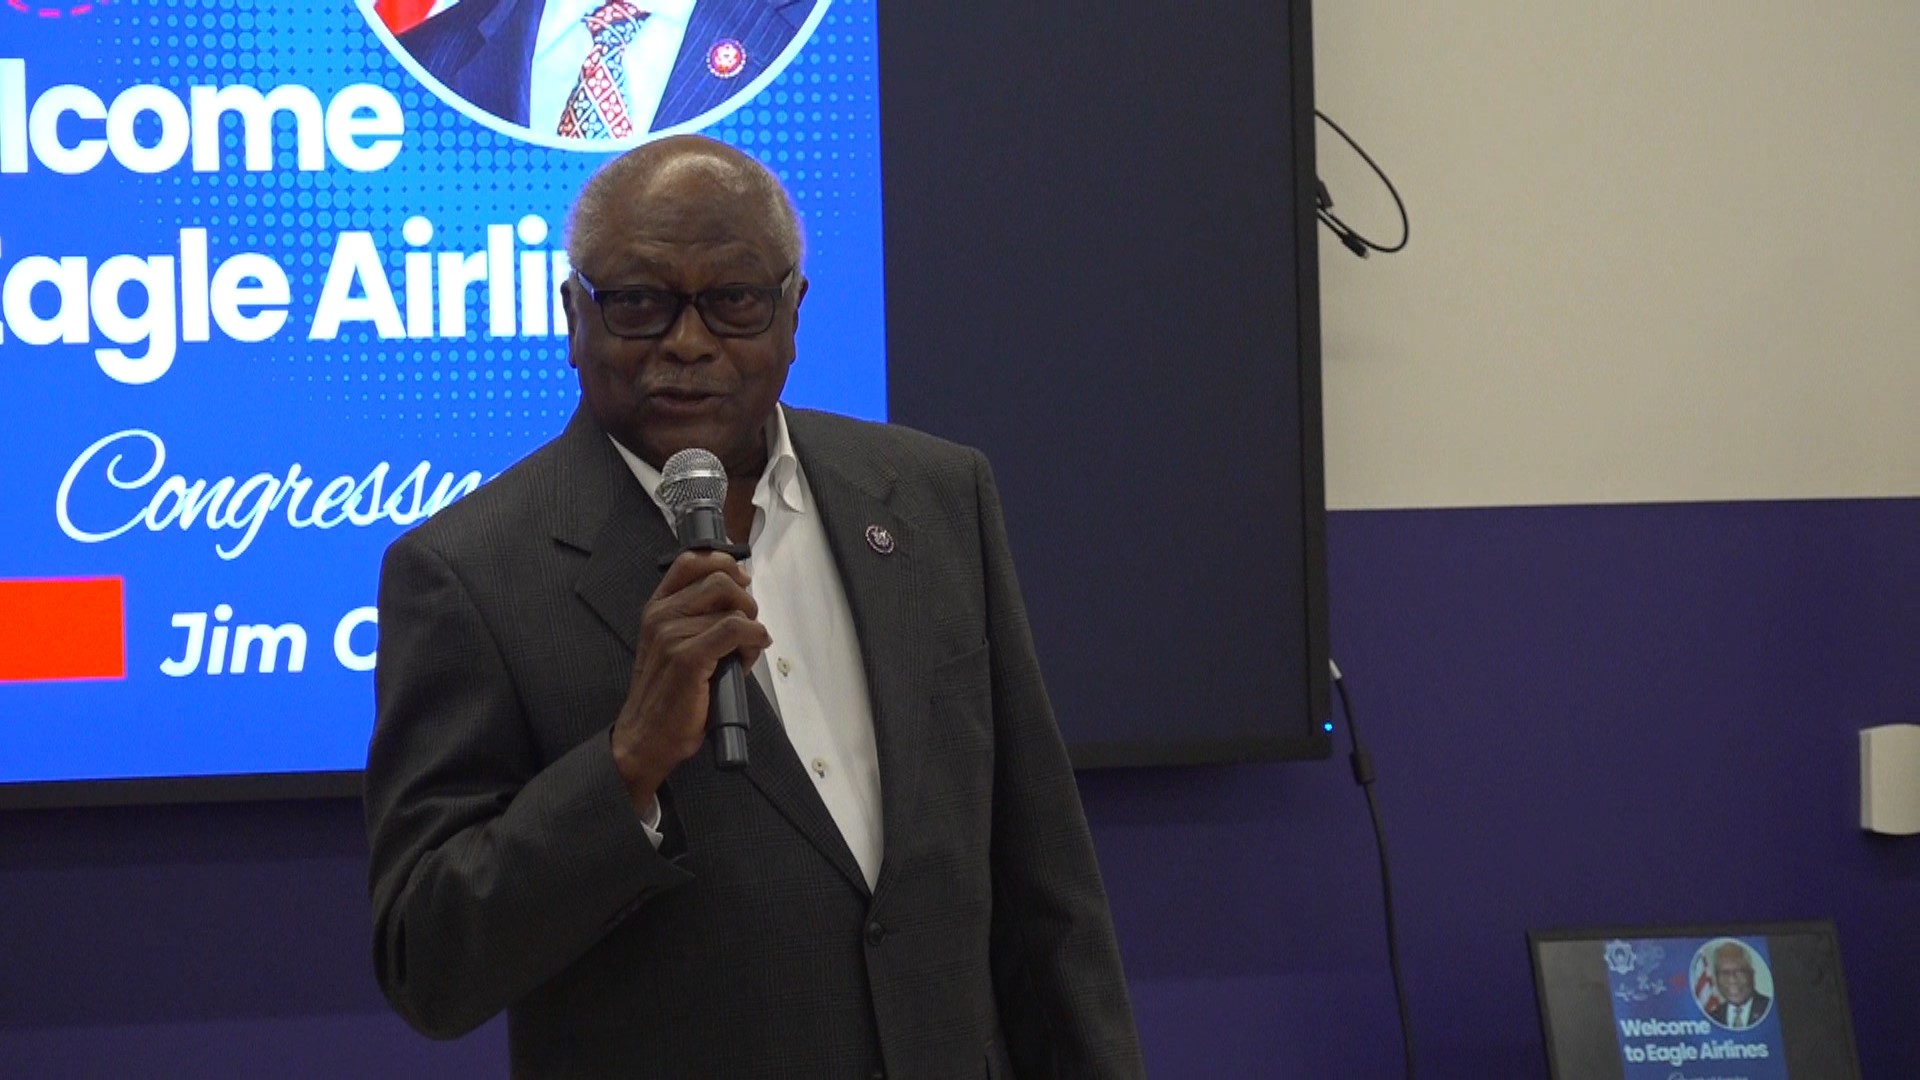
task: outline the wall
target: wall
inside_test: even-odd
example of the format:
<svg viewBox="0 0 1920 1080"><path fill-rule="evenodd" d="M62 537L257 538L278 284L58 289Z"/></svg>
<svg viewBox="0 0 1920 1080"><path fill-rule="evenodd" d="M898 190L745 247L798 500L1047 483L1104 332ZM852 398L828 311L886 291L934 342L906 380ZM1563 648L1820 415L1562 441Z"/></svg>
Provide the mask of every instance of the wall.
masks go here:
<svg viewBox="0 0 1920 1080"><path fill-rule="evenodd" d="M1854 729L1913 717L1920 686L1920 603L1915 602L1920 500L1345 512L1331 521L1333 640L1378 769L1422 1077L1495 1078L1545 1075L1524 937L1531 927L1832 917L1839 927L1866 1077L1920 1076L1920 1044L1913 1032L1911 963L1920 950L1920 840L1869 837L1859 832ZM1088 779L1086 784L1156 1076L1400 1076L1374 856L1361 797L1341 763Z"/></svg>
<svg viewBox="0 0 1920 1080"><path fill-rule="evenodd" d="M1333 638L1379 767L1423 1077L1540 1076L1524 930L1589 922L1831 917L1839 924L1868 1077L1920 1075L1910 970L1920 943L1920 843L1859 833L1853 732L1870 724L1920 721L1920 372L1914 186L1920 70L1902 61L1920 13L1895 2L1819 8L1786 4L1426 5L1347 0L1318 11L1319 100L1392 171L1416 217L1408 253L1360 263L1332 245L1323 252ZM370 979L358 807L313 803L0 814L0 1074L31 1076L503 1076L500 1026L445 1046L416 1038L385 1012ZM1084 780L1151 1063L1157 1076L1393 1077L1398 1058L1373 852L1360 796L1338 760L1320 764L1092 774ZM1391 222L1323 140L1327 178L1356 225L1391 235Z"/></svg>
<svg viewBox="0 0 1920 1080"><path fill-rule="evenodd" d="M1389 169L1415 217L1407 252L1363 262L1323 242L1328 494L1334 615L1333 646L1366 711L1395 850L1416 1029L1432 1076L1534 1075L1540 1066L1522 939L1529 926L1826 917L1838 922L1867 1076L1920 1075L1907 965L1920 950L1920 839L1873 838L1858 831L1857 729L1920 719L1920 441L1920 208L1909 194L1920 168L1920 72L1907 57L1920 9L1892 2L1827 5L1688 3L1415 5L1356 0L1316 6L1317 101ZM1323 133L1321 170L1347 219L1387 243L1397 234L1391 203L1336 137ZM1374 989L1369 1043L1388 1041L1386 991ZM1360 1023L1335 1015L1323 1027L1356 1039ZM1341 847L1338 866L1356 868L1359 850Z"/></svg>
<svg viewBox="0 0 1920 1080"><path fill-rule="evenodd" d="M1362 262L1323 242L1328 498L1338 509L1920 495L1920 450L1912 420L1920 411L1920 203L1911 197L1920 168L1920 68L1909 55L1920 34L1920 7L1894 0L1827 5L1639 0L1553 6L1506 0L1441 5L1351 0L1316 5L1317 103L1385 165L1411 206L1415 239L1404 254ZM1387 241L1399 234L1391 203L1338 137L1322 133L1321 172L1348 221Z"/></svg>
<svg viewBox="0 0 1920 1080"><path fill-rule="evenodd" d="M1377 760L1423 1077L1486 1078L1543 1074L1523 937L1530 926L1827 917L1839 923L1867 1077L1914 1076L1920 1056L1912 1030L1911 965L1920 948L1920 843L1859 834L1852 730L1911 716L1920 688L1920 606L1914 603L1920 500L1342 513L1332 520L1334 639ZM414 1037L385 1012L370 978L359 809L348 802L0 814L0 1074L27 1076L503 1076L500 1026L445 1046ZM1166 1077L1387 1077L1400 1075L1373 852L1361 797L1338 760L1319 764L1095 773L1083 779L1154 1076Z"/></svg>

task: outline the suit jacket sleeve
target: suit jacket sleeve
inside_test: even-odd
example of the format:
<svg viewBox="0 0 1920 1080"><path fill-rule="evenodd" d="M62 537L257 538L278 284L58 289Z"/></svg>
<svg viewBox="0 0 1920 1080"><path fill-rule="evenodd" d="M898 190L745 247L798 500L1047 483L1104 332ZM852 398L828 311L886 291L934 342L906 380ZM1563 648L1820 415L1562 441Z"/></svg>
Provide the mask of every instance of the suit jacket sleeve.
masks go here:
<svg viewBox="0 0 1920 1080"><path fill-rule="evenodd" d="M975 454L996 736L992 850L994 884L991 941L995 988L1008 1052L1020 1076L1115 1078L1145 1075L1112 922L1072 769L1046 695L1004 529L1000 500L985 458Z"/></svg>
<svg viewBox="0 0 1920 1080"><path fill-rule="evenodd" d="M548 763L535 745L509 664L454 566L416 533L393 544L383 566L380 593L381 635L376 681L377 718L366 774L376 974L395 1009L421 1032L452 1038L475 1027L568 966L650 896L687 878L652 848L612 762L609 727Z"/></svg>

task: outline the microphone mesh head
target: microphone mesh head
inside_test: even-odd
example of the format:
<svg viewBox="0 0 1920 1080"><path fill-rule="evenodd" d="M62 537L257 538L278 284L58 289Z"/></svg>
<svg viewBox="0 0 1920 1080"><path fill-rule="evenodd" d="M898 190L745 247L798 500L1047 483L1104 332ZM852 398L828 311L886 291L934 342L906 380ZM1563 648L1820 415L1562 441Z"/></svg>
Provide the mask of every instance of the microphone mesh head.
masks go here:
<svg viewBox="0 0 1920 1080"><path fill-rule="evenodd" d="M677 518L694 505L701 503L724 505L727 488L727 476L723 465L712 452L700 448L688 448L675 453L664 464L659 496Z"/></svg>

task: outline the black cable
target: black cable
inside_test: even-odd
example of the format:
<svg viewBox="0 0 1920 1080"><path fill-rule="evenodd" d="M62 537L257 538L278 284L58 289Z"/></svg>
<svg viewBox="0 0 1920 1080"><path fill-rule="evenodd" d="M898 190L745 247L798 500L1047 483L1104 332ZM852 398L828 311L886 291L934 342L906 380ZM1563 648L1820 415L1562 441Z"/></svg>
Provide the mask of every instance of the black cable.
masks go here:
<svg viewBox="0 0 1920 1080"><path fill-rule="evenodd" d="M1379 858L1389 962L1394 989L1402 1038L1407 1078L1413 1080L1415 1073L1413 1039L1403 975L1399 955L1389 862L1381 815L1374 789L1375 775L1370 757L1361 743L1353 710L1343 677L1337 665L1330 660L1329 664L1335 690L1340 700L1352 748L1349 759L1356 782L1361 786L1369 809Z"/></svg>
<svg viewBox="0 0 1920 1080"><path fill-rule="evenodd" d="M1403 234L1399 241L1390 247L1377 244L1356 231L1331 212L1333 202L1323 183L1319 183L1316 202L1316 214L1350 251L1363 258L1371 251L1387 254L1395 253L1405 248L1410 238L1410 220L1403 201L1388 176L1357 142L1326 114L1316 108L1315 116L1334 130L1372 169L1380 178L1394 200L1401 219Z"/></svg>

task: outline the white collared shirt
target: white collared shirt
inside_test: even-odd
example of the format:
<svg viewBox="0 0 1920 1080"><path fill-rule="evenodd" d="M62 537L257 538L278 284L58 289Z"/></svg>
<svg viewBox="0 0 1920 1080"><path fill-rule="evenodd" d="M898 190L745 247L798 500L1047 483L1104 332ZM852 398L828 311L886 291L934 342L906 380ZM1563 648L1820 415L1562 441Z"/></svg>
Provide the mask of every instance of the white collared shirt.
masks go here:
<svg viewBox="0 0 1920 1080"><path fill-rule="evenodd" d="M583 20L606 0L546 0L540 19L531 66L528 128L546 134L555 134L571 94L579 82L585 60L592 47L592 37ZM634 38L626 45L627 110L637 135L650 130L681 48L696 0L632 0L635 7L648 13ZM447 0L441 0L431 11L429 18L455 5Z"/></svg>
<svg viewBox="0 0 1920 1080"><path fill-rule="evenodd" d="M874 725L860 648L846 594L802 465L794 452L782 409L777 408L767 425L768 462L753 493L754 521L748 543L752 553L745 565L753 579L751 590L773 642L752 672L780 716L786 734L871 888L876 884L883 855L881 793ZM670 524L673 518L657 496L662 475L615 440L616 449Z"/></svg>

